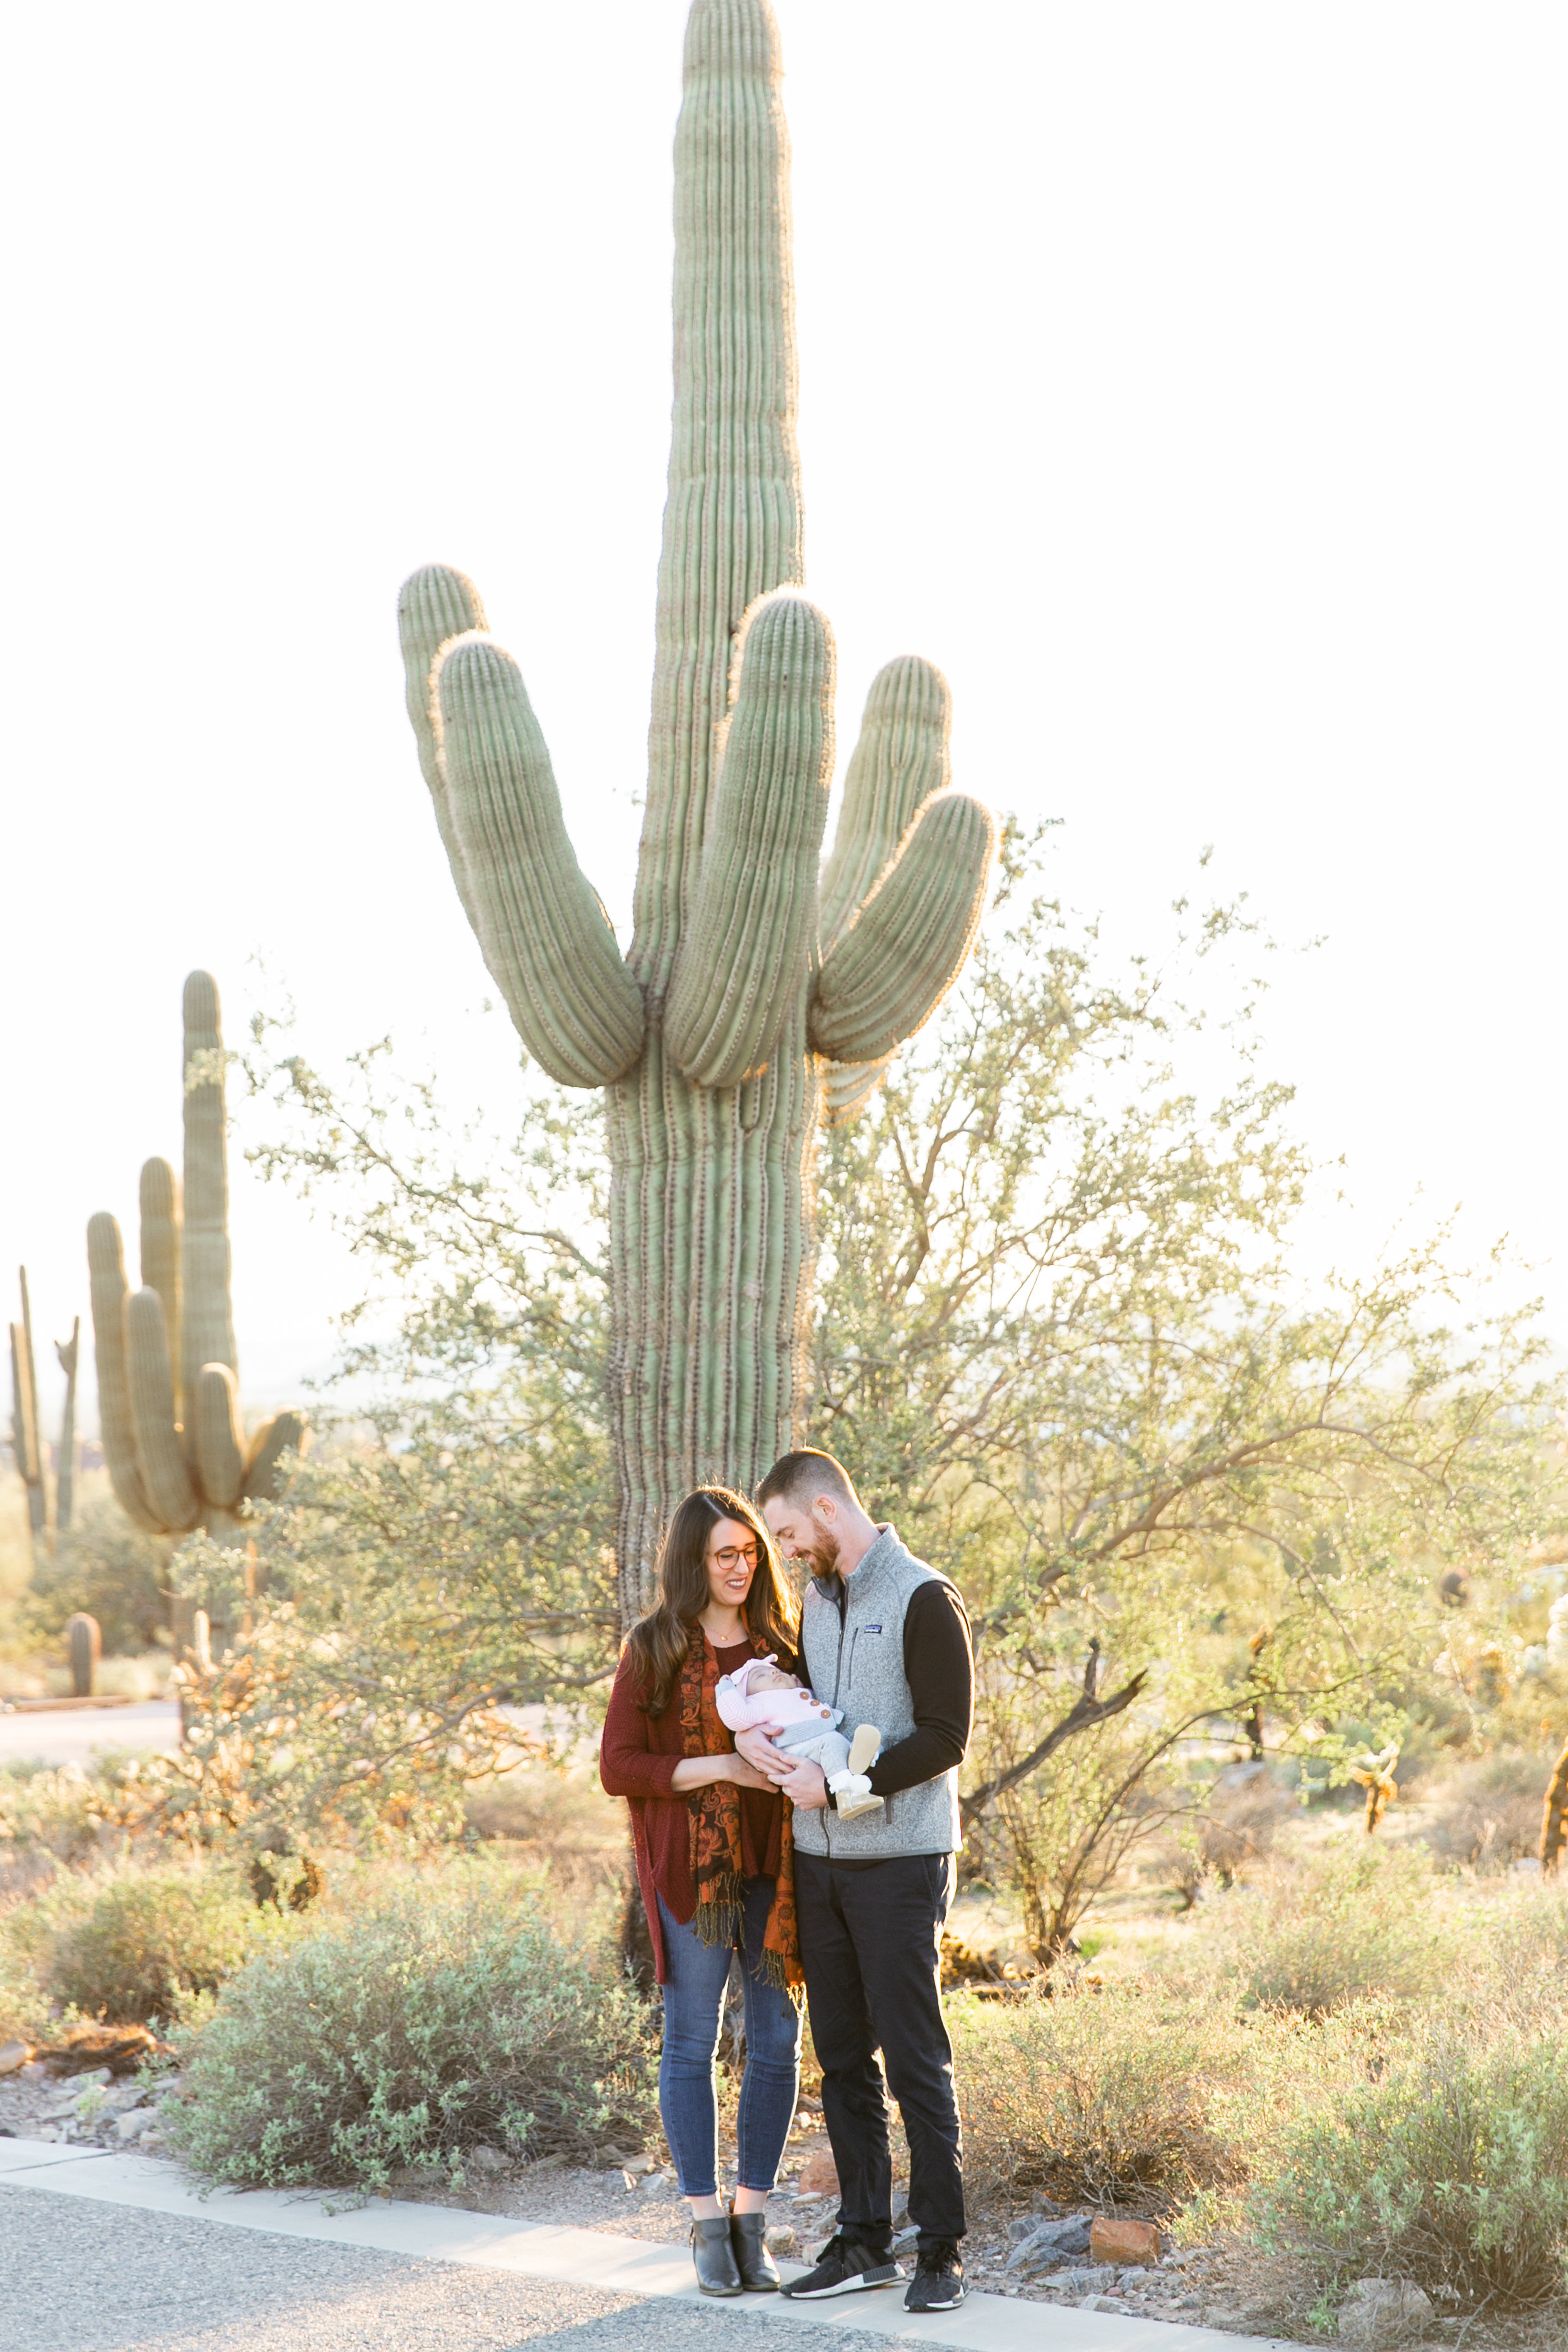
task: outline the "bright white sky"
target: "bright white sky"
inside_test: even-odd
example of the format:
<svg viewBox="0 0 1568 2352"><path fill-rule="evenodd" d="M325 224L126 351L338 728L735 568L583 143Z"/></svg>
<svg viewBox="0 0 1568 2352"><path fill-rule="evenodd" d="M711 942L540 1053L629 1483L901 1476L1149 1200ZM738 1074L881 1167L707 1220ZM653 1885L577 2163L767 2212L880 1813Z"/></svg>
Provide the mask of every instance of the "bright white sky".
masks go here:
<svg viewBox="0 0 1568 2352"><path fill-rule="evenodd" d="M1562 1095L1564 694L1568 14L1554 5L1185 0L779 0L794 148L809 583L839 632L843 749L875 667L915 648L952 677L957 780L998 804L1058 817L1062 892L1136 942L1214 842L1209 885L1249 891L1289 951L1273 960L1270 1066L1298 1082L1297 1125L1320 1155L1345 1154L1354 1217L1302 1246L1368 1254L1416 1191L1542 1262L1557 1332L1568 1325ZM178 991L193 963L220 976L236 1035L260 951L315 1061L391 1029L457 1104L505 1108L516 1056L447 878L402 713L392 611L399 579L433 556L468 568L531 685L586 864L619 920L630 904L669 402L670 175L685 0L470 0L463 9L277 0L265 9L92 1L8 17L5 635L10 665L4 989L10 1082L0 1177L0 1268L28 1260L42 1341L87 1311L83 1224L100 1205L132 1218L140 1160L179 1149ZM302 1208L235 1175L241 1376L254 1408L323 1361L357 1275Z"/></svg>

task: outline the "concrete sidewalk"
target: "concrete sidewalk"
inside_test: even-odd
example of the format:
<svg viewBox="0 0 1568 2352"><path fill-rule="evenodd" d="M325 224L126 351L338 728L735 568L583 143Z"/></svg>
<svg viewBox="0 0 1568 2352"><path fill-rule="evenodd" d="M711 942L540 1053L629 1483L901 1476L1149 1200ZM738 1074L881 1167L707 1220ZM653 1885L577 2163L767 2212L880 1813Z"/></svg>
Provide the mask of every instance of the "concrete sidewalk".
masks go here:
<svg viewBox="0 0 1568 2352"><path fill-rule="evenodd" d="M173 1752L179 1746L179 1709L175 1702L152 1700L98 1710L51 1710L36 1713L0 1714L0 1766L36 1763L56 1768L69 1762L89 1768L96 1757L115 1752Z"/></svg>
<svg viewBox="0 0 1568 2352"><path fill-rule="evenodd" d="M135 2155L87 2155L60 2144L0 2139L0 2331L7 2352L487 2352L556 2338L585 2352L631 2352L688 2345L691 2352L880 2352L924 2342L966 2352L1264 2352L1263 2339L978 2294L947 2317L911 2318L894 2291L801 2306L770 2296L716 2301L698 2295L686 2251L551 2223L522 2223L432 2205L379 2200L357 2210L318 2196L218 2191L203 2200L171 2163Z"/></svg>

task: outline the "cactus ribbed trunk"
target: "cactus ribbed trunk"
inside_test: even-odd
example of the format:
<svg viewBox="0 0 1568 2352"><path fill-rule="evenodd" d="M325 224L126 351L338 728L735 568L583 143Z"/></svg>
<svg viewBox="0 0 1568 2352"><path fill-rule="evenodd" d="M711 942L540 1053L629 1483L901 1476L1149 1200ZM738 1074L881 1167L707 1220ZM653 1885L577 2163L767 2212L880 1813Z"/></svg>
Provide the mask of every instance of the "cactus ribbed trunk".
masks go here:
<svg viewBox="0 0 1568 2352"><path fill-rule="evenodd" d="M695 1087L664 1048L664 1009L697 877L737 631L758 596L803 577L788 163L777 41L768 13L738 0L693 11L675 151L674 383L672 443L659 584L648 788L629 962L644 992L649 1043L637 1070L609 1091L614 1324L612 1392L621 1493L617 1550L622 1621L629 1623L649 1605L661 1528L684 1491L705 1478L751 1486L800 1434L799 1342L809 1301L811 1160L820 1089L800 1015L789 1022L766 1075L727 1088Z"/></svg>
<svg viewBox="0 0 1568 2352"><path fill-rule="evenodd" d="M697 1088L673 1066L656 1032L634 1077L610 1089L613 1331L612 1400L619 1477L618 1574L622 1621L629 1624L649 1606L660 1534L672 1507L693 1484L710 1480L750 1488L799 1435L803 1328L810 1303L810 1163L819 1087L799 1020L764 1076L732 1089Z"/></svg>
<svg viewBox="0 0 1568 2352"><path fill-rule="evenodd" d="M630 949L623 960L572 849L549 757L516 663L489 638L477 590L451 566L429 565L404 583L399 608L410 717L457 891L519 1034L540 1066L561 1084L606 1088L611 1164L612 1409L619 1471L618 1571L623 1623L648 1607L663 1524L684 1491L701 1479L750 1486L800 1436L811 1265L811 1171L825 1069L835 1112L853 1110L953 982L972 940L995 847L992 820L978 803L947 791L948 695L939 673L915 656L892 663L873 685L862 741L850 765L824 912L817 869L832 765L833 648L827 624L803 593L788 161L777 28L767 0L694 0L686 33L684 100L675 139L674 401L658 602L648 782Z"/></svg>

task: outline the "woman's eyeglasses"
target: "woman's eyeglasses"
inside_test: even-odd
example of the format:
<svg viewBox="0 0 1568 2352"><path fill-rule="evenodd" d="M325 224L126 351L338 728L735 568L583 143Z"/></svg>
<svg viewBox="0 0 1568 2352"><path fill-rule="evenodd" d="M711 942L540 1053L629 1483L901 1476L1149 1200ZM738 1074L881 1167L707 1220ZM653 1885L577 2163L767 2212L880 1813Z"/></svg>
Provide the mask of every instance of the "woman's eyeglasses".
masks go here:
<svg viewBox="0 0 1568 2352"><path fill-rule="evenodd" d="M727 1572L743 1563L749 1568L756 1568L758 1557L758 1547L755 1541L739 1547L729 1546L710 1555L711 1559Z"/></svg>

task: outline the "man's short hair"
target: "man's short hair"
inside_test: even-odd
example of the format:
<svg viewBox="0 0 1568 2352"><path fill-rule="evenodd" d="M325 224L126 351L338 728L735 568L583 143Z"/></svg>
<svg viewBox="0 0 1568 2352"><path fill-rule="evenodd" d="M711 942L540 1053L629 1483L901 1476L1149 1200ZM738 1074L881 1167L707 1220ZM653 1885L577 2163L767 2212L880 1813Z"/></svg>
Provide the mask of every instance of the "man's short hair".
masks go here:
<svg viewBox="0 0 1568 2352"><path fill-rule="evenodd" d="M826 1451L806 1448L790 1452L776 1462L757 1490L756 1500L758 1509L776 1498L807 1508L820 1496L828 1496L840 1502L858 1506L859 1499L852 1483L841 1464Z"/></svg>

